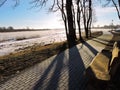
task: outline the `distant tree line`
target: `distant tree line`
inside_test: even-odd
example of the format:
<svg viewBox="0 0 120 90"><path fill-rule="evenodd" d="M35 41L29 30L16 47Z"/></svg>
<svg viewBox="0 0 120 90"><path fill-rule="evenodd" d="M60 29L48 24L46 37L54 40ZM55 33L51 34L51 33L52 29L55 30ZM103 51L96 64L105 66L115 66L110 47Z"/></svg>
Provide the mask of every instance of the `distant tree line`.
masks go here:
<svg viewBox="0 0 120 90"><path fill-rule="evenodd" d="M116 29L120 28L120 25L109 25L99 26L99 25L96 27L91 27L94 29Z"/></svg>
<svg viewBox="0 0 120 90"><path fill-rule="evenodd" d="M11 26L7 27L0 27L0 32L11 32L24 31L39 31L48 30L52 30L50 29L46 29L48 28L44 29L30 29L29 27L21 29L15 29Z"/></svg>
<svg viewBox="0 0 120 90"><path fill-rule="evenodd" d="M104 25L103 28L108 29L112 29L110 28L115 29L116 29L120 28L120 25Z"/></svg>
<svg viewBox="0 0 120 90"><path fill-rule="evenodd" d="M11 26L7 27L0 27L0 32L14 32L19 31L23 31L34 30L32 29L27 29L29 28L25 29L15 29Z"/></svg>
<svg viewBox="0 0 120 90"><path fill-rule="evenodd" d="M13 30L15 29L11 26L7 27L8 28L4 27L0 27L0 30Z"/></svg>

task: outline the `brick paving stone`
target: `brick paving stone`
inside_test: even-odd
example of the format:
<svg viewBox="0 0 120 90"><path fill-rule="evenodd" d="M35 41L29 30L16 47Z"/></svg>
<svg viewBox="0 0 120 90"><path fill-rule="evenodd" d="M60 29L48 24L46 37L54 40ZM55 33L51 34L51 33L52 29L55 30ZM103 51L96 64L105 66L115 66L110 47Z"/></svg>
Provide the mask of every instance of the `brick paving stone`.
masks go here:
<svg viewBox="0 0 120 90"><path fill-rule="evenodd" d="M81 44L80 44L70 49L68 49L58 55L55 55L44 61L29 68L24 70L14 77L2 84L0 84L0 90L84 90L85 86L85 84L87 80L83 78L83 75L84 71L88 66L94 57L97 52L99 52L106 46L102 44L94 41L95 40L90 40L85 43ZM106 39L110 40L112 37L112 36ZM103 37L105 37L104 34ZM103 36L99 37L102 38L102 37ZM109 42L104 42L107 43Z"/></svg>

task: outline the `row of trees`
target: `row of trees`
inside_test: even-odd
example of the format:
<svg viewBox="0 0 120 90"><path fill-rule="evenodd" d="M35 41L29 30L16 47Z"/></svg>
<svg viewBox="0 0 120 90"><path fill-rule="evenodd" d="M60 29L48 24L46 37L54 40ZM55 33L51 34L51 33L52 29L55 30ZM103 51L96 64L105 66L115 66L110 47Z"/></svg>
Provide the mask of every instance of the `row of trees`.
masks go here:
<svg viewBox="0 0 120 90"><path fill-rule="evenodd" d="M52 6L49 9L49 10L54 12L56 11L60 11L61 13L62 18L64 22L66 33L67 40L70 47L76 44L76 27L78 27L79 31L79 36L80 40L82 40L81 29L81 23L82 23L84 27L86 39L87 38L90 36L91 36L91 26L93 19L94 14L93 9L93 2L94 4L95 0L53 0ZM119 11L120 7L120 0L103 0L106 2L106 6L112 2L112 3L115 7L118 14L119 20L120 18L120 12L119 14L120 10ZM45 6L48 1L52 1L50 0L33 0L31 3L35 6L33 7L38 7ZM3 0L0 2L0 6L1 6L8 0ZM15 0L16 2L15 6L17 5L19 0ZM99 1L101 0L97 0Z"/></svg>
<svg viewBox="0 0 120 90"><path fill-rule="evenodd" d="M78 28L79 32L79 36L80 40L82 40L81 29L81 24L83 24L85 32L85 35L87 39L90 35L91 37L91 26L94 18L93 16L95 15L93 7L93 3L95 3L95 0L53 0L53 3L51 7L50 8L51 11L58 11L58 9L61 13L62 18L64 22L66 32L67 40L69 44L69 46L74 46L72 45L76 44L76 25ZM106 6L110 4L115 6L119 19L120 19L120 0L104 0L105 4L106 2L105 6ZM34 3L35 7L42 6L43 6L50 0L35 0L31 3ZM98 2L102 0L97 0L98 4L99 3L101 2Z"/></svg>
<svg viewBox="0 0 120 90"><path fill-rule="evenodd" d="M0 27L0 30L13 30L15 29L11 26L7 27L8 28L4 27Z"/></svg>
<svg viewBox="0 0 120 90"><path fill-rule="evenodd" d="M115 29L113 30L120 28L120 25L105 25L101 28L108 29Z"/></svg>
<svg viewBox="0 0 120 90"><path fill-rule="evenodd" d="M81 29L81 24L82 22L85 30L86 39L87 38L91 35L91 32L92 17L93 15L92 16L93 13L92 0L53 0L53 3L49 10L54 12L56 11L60 11L61 13L62 18L64 22L66 33L67 40L69 44L70 47L76 44L76 39L77 41L76 34L76 27L78 27L79 32L79 36L80 40L82 40ZM43 6L50 0L34 0L32 3L36 6L34 7Z"/></svg>
<svg viewBox="0 0 120 90"><path fill-rule="evenodd" d="M92 27L92 29L115 29L113 30L118 29L120 28L120 25L114 25L110 24L110 25L99 26L99 25L96 27Z"/></svg>

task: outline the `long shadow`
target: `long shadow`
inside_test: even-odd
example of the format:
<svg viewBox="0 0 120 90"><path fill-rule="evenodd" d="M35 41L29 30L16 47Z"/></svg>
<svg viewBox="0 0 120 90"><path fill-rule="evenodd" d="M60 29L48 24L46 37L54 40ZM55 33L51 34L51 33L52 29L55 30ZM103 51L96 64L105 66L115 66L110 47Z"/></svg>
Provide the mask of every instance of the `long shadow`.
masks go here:
<svg viewBox="0 0 120 90"><path fill-rule="evenodd" d="M69 55L68 70L69 75L68 78L69 76L68 85L68 89L71 90L84 90L86 81L86 77L85 79L84 76L85 66L80 54L78 48L75 46L70 49L69 50ZM61 72L64 66L63 67L63 62L65 55L65 53L63 52L61 53L59 53L54 59L44 72L41 76L37 83L33 89L34 90L56 90L58 87L59 82L61 74ZM95 55L98 52L88 44L85 41L84 44L85 45L89 48L90 48L90 50L94 52ZM51 74L51 70L53 70L52 72ZM50 78L49 76L50 74Z"/></svg>
<svg viewBox="0 0 120 90"><path fill-rule="evenodd" d="M113 36L111 40L110 41L103 39L99 38L95 38L101 41L105 41L109 43L107 45L105 44L106 45L105 49L108 49L109 47L107 46L113 47L114 42L119 40L117 39L119 38L120 40L120 35L116 33L111 32L111 33ZM97 41L97 42L101 43L98 41ZM102 44L103 44L103 43L102 42ZM112 48L110 48L110 49L111 49Z"/></svg>
<svg viewBox="0 0 120 90"><path fill-rule="evenodd" d="M69 49L69 62L68 66L69 70L69 85L68 83L69 87L69 90L84 90L83 87L84 89L83 85L85 85L83 83L85 82L82 82L86 80L83 80L83 75L85 68L84 64L79 52L77 47L75 45L73 48Z"/></svg>
<svg viewBox="0 0 120 90"><path fill-rule="evenodd" d="M62 52L60 57L56 57L57 61L56 64L57 62L56 67L50 80L48 83L48 85L46 89L47 90L52 90L50 89L55 90L56 90L58 86L59 79L61 74L61 71L63 67L64 53L63 54Z"/></svg>
<svg viewBox="0 0 120 90"><path fill-rule="evenodd" d="M92 40L96 42L97 42L106 46L112 47L113 45L113 43L106 43L102 42L99 40Z"/></svg>
<svg viewBox="0 0 120 90"><path fill-rule="evenodd" d="M95 41L102 44L106 45L107 46L103 49L110 49L108 50L112 49L112 47L115 41L114 40L114 39L116 35L115 34L111 32L111 33L113 36L114 37L110 40L107 40L103 38L104 39L97 37L94 38L98 40L93 40ZM101 41L109 42L106 44Z"/></svg>
<svg viewBox="0 0 120 90"><path fill-rule="evenodd" d="M82 43L88 48L90 49L88 50L92 50L91 51L95 56L98 52L98 51L86 42Z"/></svg>
<svg viewBox="0 0 120 90"><path fill-rule="evenodd" d="M92 36L92 37L102 41L109 42L109 40L104 39L97 37Z"/></svg>
<svg viewBox="0 0 120 90"><path fill-rule="evenodd" d="M34 87L33 90L41 90L42 89L43 90L43 88L47 88L44 90L56 90L58 85L58 82L62 68L63 64L64 53L59 53L54 59L44 72L43 74L37 83ZM42 85L44 84L46 79L47 79L48 76L51 71L51 70L55 64L56 64L54 73L53 73L52 77L49 82L48 84L46 81L47 85L47 86Z"/></svg>

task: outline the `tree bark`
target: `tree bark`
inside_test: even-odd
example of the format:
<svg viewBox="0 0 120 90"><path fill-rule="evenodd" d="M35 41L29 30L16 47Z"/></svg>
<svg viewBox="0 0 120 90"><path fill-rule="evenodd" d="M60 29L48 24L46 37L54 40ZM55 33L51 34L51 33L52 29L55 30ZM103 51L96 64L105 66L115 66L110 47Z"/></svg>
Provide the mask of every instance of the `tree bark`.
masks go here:
<svg viewBox="0 0 120 90"><path fill-rule="evenodd" d="M89 11L88 12L89 14L87 22L87 27L90 35L91 37L91 29L90 31L91 27L92 17L92 2L93 1L89 0Z"/></svg>
<svg viewBox="0 0 120 90"><path fill-rule="evenodd" d="M73 5L72 0L66 0L66 9L67 19L68 29L69 33L68 38L69 38L68 43L69 43L69 47L71 47L76 44L76 34L74 26L73 15L73 10L72 12L73 8Z"/></svg>
<svg viewBox="0 0 120 90"><path fill-rule="evenodd" d="M77 3L77 21L79 33L79 37L80 41L82 41L81 28L80 24L80 20L81 16L80 18L81 14L79 3L79 0Z"/></svg>

